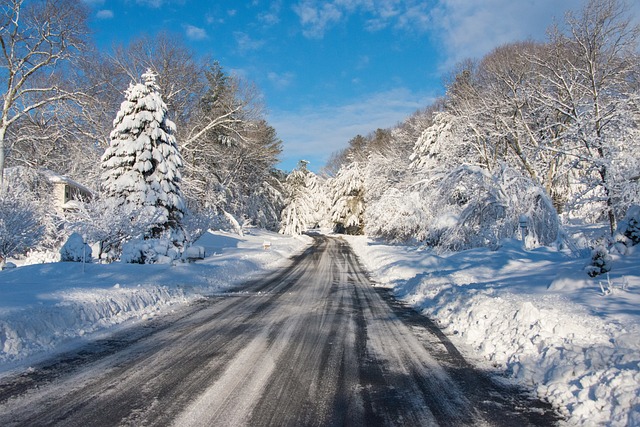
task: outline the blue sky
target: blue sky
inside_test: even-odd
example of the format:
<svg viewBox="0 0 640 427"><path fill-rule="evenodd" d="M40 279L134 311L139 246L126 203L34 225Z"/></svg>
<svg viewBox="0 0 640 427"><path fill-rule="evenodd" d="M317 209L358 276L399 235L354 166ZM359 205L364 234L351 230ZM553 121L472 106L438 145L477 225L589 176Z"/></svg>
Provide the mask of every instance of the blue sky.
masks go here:
<svg viewBox="0 0 640 427"><path fill-rule="evenodd" d="M160 31L170 31L180 36L198 53L217 59L227 71L239 74L256 83L263 95L268 120L285 144L281 167L290 171L300 159L310 160L312 170L321 169L331 153L344 147L353 136L392 126L444 93L442 78L460 59L480 57L503 43L530 38L542 40L554 17L561 22L566 10L579 10L582 0L306 0L284 1L118 0L83 0L92 7L92 26L98 46L107 49L114 43L124 43L142 33L154 34ZM640 5L632 1L636 16L640 14Z"/></svg>

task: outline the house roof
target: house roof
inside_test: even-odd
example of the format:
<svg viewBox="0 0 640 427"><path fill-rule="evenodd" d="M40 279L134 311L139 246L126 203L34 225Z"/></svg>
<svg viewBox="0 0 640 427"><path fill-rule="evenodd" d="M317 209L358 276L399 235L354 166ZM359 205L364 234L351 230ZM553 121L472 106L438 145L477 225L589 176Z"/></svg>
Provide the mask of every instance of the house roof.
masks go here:
<svg viewBox="0 0 640 427"><path fill-rule="evenodd" d="M52 183L63 183L77 188L90 194L95 194L92 190L85 186L72 179L58 174L50 170L46 169L40 169L44 176Z"/></svg>

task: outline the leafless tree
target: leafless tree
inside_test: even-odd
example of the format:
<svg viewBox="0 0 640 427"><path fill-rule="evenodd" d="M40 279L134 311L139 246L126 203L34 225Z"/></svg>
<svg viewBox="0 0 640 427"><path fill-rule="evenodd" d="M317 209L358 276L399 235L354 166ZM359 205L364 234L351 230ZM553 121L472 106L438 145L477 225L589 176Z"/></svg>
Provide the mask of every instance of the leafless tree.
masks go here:
<svg viewBox="0 0 640 427"><path fill-rule="evenodd" d="M562 146L559 151L572 157L576 168L583 170L586 189L600 188L611 232L616 230L615 181L612 171L612 161L617 151L632 134L632 128L638 126L629 123L630 107L638 95L634 88L633 82L638 80L638 58L637 51L640 34L640 26L633 25L627 6L619 0L590 0L579 16L567 14L567 35L556 25L550 33L549 51L542 58L538 57L535 63L545 71L539 75L544 81L546 89L535 93L539 100L557 112L558 122L552 125L566 129L562 133Z"/></svg>
<svg viewBox="0 0 640 427"><path fill-rule="evenodd" d="M41 0L35 1L7 0L0 7L0 77L3 82L2 89L3 104L0 113L0 186L2 188L7 147L7 133L19 121L58 102L73 98L78 94L60 78L85 48L87 31L86 22L86 10L83 2L76 0ZM32 116L28 120L36 120Z"/></svg>

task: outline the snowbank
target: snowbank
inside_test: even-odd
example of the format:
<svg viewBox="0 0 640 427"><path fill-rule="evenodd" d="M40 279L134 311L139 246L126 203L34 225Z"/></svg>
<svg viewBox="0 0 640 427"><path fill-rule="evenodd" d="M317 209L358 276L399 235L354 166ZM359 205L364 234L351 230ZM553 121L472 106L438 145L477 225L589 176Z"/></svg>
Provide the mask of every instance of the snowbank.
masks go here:
<svg viewBox="0 0 640 427"><path fill-rule="evenodd" d="M497 368L518 381L532 387L561 411L572 425L640 425L640 269L640 252L614 258L610 278L589 278L583 269L590 259L576 259L548 248L524 251L518 241L506 241L499 250L476 249L442 256L410 247L384 245L362 238L348 238L363 262L372 272L378 282L393 287L396 295L436 320L469 357L490 368Z"/></svg>
<svg viewBox="0 0 640 427"><path fill-rule="evenodd" d="M124 323L144 320L213 293L220 292L238 283L266 273L309 244L311 239L305 236L294 238L258 230L252 230L243 236L221 232L207 232L196 244L205 249L205 258L199 262L156 265L145 265L117 263L103 265L68 262L29 265L0 272L0 372L10 369L30 356L50 352L71 340ZM269 250L263 250L264 241L272 242Z"/></svg>

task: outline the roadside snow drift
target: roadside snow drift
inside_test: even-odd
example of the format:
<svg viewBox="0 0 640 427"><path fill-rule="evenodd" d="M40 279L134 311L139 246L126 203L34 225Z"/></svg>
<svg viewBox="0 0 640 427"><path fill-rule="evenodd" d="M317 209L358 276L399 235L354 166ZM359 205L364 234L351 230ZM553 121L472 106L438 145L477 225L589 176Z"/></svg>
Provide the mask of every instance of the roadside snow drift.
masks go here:
<svg viewBox="0 0 640 427"><path fill-rule="evenodd" d="M177 262L172 265L147 265L116 263L102 265L65 262L29 265L0 272L0 372L6 371L30 356L56 350L60 346L74 339L126 322L143 321L162 312L190 302L209 294L223 291L240 282L265 274L310 243L309 237L287 237L259 230L252 230L244 236L220 232L207 232L196 244L205 248L205 259L194 263ZM264 250L264 242L270 242L270 249Z"/></svg>
<svg viewBox="0 0 640 427"><path fill-rule="evenodd" d="M640 425L640 268L640 255L636 246L636 253L614 258L610 279L600 276L594 279L588 277L584 269L589 260L573 258L545 247L525 252L518 241L505 241L499 250L477 249L442 256L410 247L385 245L362 238L348 238L351 244L379 283L391 286L397 296L436 320L469 357L492 369L497 368L518 381L532 387L561 411L572 425Z"/></svg>

